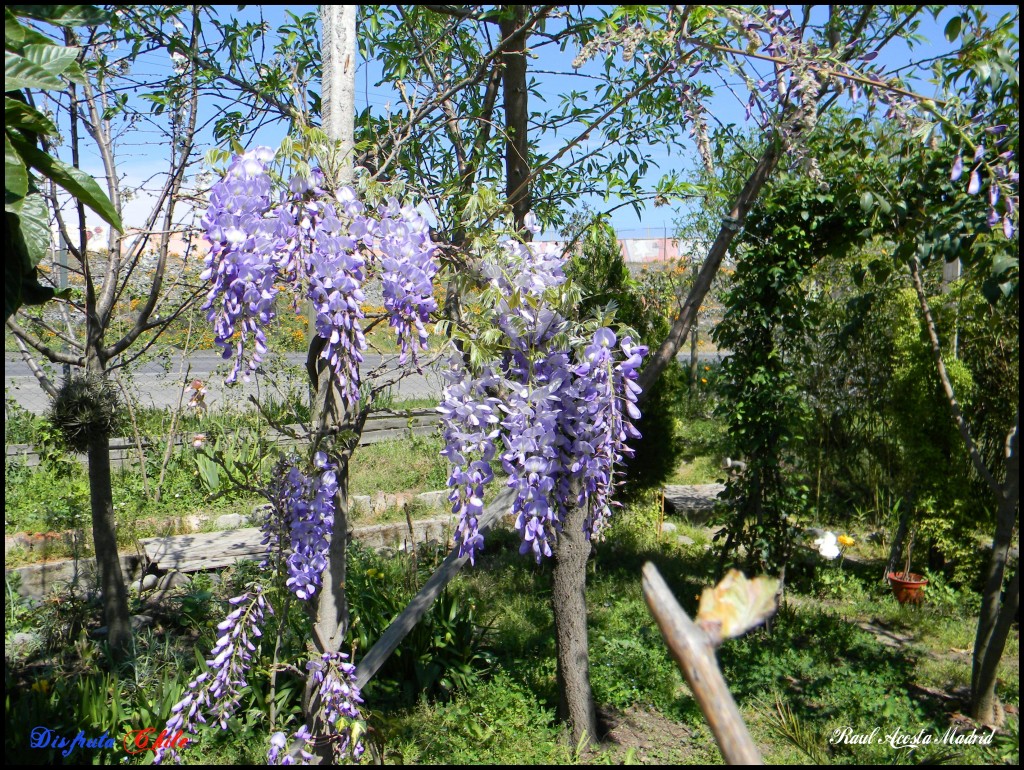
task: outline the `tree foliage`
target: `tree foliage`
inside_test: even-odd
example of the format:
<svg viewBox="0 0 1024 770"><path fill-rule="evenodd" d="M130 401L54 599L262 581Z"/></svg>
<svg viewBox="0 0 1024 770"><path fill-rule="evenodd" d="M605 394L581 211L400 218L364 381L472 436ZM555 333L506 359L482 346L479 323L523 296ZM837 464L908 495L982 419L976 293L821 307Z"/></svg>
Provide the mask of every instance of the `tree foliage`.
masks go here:
<svg viewBox="0 0 1024 770"><path fill-rule="evenodd" d="M22 304L37 305L54 297L54 289L38 282L37 266L51 248L50 210L38 183L43 179L50 181L86 205L119 231L122 226L118 212L91 176L53 156L47 149L57 135L57 126L33 103L32 90L63 90L69 80L84 82L84 73L79 63L79 47L60 45L18 19L41 21L64 29L105 22L108 15L90 6L9 6L5 10L5 322Z"/></svg>

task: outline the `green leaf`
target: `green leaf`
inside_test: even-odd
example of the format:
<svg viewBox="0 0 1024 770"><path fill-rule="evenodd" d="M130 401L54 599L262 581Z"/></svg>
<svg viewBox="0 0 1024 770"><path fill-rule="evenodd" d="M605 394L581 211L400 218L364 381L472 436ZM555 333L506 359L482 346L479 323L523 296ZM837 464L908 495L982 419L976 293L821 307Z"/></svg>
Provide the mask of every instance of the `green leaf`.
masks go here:
<svg viewBox="0 0 1024 770"><path fill-rule="evenodd" d="M19 208L28 190L28 178L27 169L19 153L18 153L5 133L5 211L11 211L15 207Z"/></svg>
<svg viewBox="0 0 1024 770"><path fill-rule="evenodd" d="M1006 254L1001 254L993 260L991 273L993 277L999 277L1008 271L1019 266L1019 258Z"/></svg>
<svg viewBox="0 0 1024 770"><path fill-rule="evenodd" d="M27 131L36 134L48 135L56 133L56 128L52 121L45 115L22 101L8 96L5 100L5 126L7 130Z"/></svg>
<svg viewBox="0 0 1024 770"><path fill-rule="evenodd" d="M944 31L945 37L949 42L953 42L959 37L962 25L962 18L959 16L953 16L947 24Z"/></svg>
<svg viewBox="0 0 1024 770"><path fill-rule="evenodd" d="M58 26L71 27L100 25L109 20L110 16L106 11L91 5L15 5L6 7L16 15L47 22Z"/></svg>
<svg viewBox="0 0 1024 770"><path fill-rule="evenodd" d="M105 221L120 232L124 228L116 210L93 177L42 152L23 141L17 139L14 143L16 149L29 165L60 186L98 214Z"/></svg>
<svg viewBox="0 0 1024 770"><path fill-rule="evenodd" d="M75 63L79 54L79 49L74 47L67 47L54 44L37 44L26 45L21 53L24 59L44 69L52 75L57 76L64 74L69 67Z"/></svg>
<svg viewBox="0 0 1024 770"><path fill-rule="evenodd" d="M7 51L5 55L5 92L31 88L46 90L59 90L65 87L64 81L47 70L17 54Z"/></svg>
<svg viewBox="0 0 1024 770"><path fill-rule="evenodd" d="M38 192L34 190L25 197L18 216L20 228L30 266L35 267L42 261L49 251L51 243L51 234L48 209L44 197Z"/></svg>

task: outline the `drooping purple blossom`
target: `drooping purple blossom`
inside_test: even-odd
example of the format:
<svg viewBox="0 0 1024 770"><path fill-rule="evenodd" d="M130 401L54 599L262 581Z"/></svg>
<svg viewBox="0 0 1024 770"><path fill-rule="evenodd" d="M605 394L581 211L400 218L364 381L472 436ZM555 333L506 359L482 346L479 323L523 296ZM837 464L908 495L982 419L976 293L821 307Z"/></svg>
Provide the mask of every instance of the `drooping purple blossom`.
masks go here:
<svg viewBox="0 0 1024 770"><path fill-rule="evenodd" d="M275 732L270 738L270 748L267 756L269 765L280 765L285 766L297 764L293 753L298 753L303 764L308 764L313 758L313 754L306 750L313 740L313 735L307 726L303 723L293 736L293 743L298 741L299 747L297 752L289 751L287 735L281 731Z"/></svg>
<svg viewBox="0 0 1024 770"><path fill-rule="evenodd" d="M365 750L361 737L365 729L365 723L359 709L359 704L364 703L356 682L356 667L347 661L348 656L340 652L324 652L319 660L311 660L307 665L307 670L311 671L314 685L319 687L320 716L325 727L327 740L331 742L335 762L349 757L357 762Z"/></svg>
<svg viewBox="0 0 1024 770"><path fill-rule="evenodd" d="M958 152L953 164L950 176L950 181L958 181L962 175L963 169L963 161L961 156Z"/></svg>
<svg viewBox="0 0 1024 770"><path fill-rule="evenodd" d="M447 483L451 490L447 499L453 504L453 513L459 516L455 537L460 556L469 554L471 562L475 562L475 552L483 547L483 538L479 531L479 518L483 511L484 486L494 477L489 463L495 454L494 442L498 435L497 425L500 419L498 411L499 400L486 394L487 387L497 381L486 376L474 378L469 377L459 356L452 356L439 410L442 416L445 446L441 453L453 467Z"/></svg>
<svg viewBox="0 0 1024 770"><path fill-rule="evenodd" d="M316 311L315 333L325 341L320 356L326 360L348 401L359 399L360 367L367 344L362 330L364 285L369 270L380 261L387 310L401 342L403 363L408 353L426 349L428 336L425 324L437 305L432 295L432 282L437 270L427 224L415 210L392 199L375 216L368 213L351 188L341 187L334 196L326 190L323 174L315 168L306 176L293 176L277 205L273 205L267 166L274 154L266 147L235 157L226 176L213 187L203 225L211 245L203 278L212 282L204 308L214 324L217 344L224 348L224 357L236 359L227 381L233 382L241 368L247 347L253 348L245 373L256 370L267 348L266 328L275 317L274 305L281 283L293 286L293 297L307 296Z"/></svg>
<svg viewBox="0 0 1024 770"><path fill-rule="evenodd" d="M166 733L171 736L181 732L195 734L197 723L206 723L206 716L211 716L223 729L227 729L227 721L237 708L242 690L247 684L245 677L256 649L251 639L262 637L261 627L266 612L274 613L263 595L261 586L257 585L250 591L228 601L234 608L216 628L221 632L206 664L208 669L190 682L185 697L172 708L172 715L166 725ZM173 747L161 747L156 750L154 763L159 764L169 755L177 762L181 758Z"/></svg>
<svg viewBox="0 0 1024 770"><path fill-rule="evenodd" d="M313 477L306 476L293 461L278 467L271 494L272 508L267 512L262 527L264 534L262 543L268 547L264 566L272 563L275 552L282 551L287 572L286 585L299 599L308 600L315 595L322 582L321 574L327 565L327 551L334 522L337 483L334 466L330 464L325 453L318 452L315 461L319 472Z"/></svg>
<svg viewBox="0 0 1024 770"><path fill-rule="evenodd" d="M427 349L428 334L425 327L431 313L437 310L437 303L433 296L433 281L438 268L433 256L435 248L429 236L429 228L422 216L411 207L401 207L393 197L381 211L381 218L377 231L381 260L384 305L389 314L390 324L396 330L401 347L400 363L405 363L408 353Z"/></svg>
<svg viewBox="0 0 1024 770"><path fill-rule="evenodd" d="M553 343L568 324L547 302L548 290L565 281L560 256L548 251L539 256L529 254L536 245L519 244L501 249L482 269L502 294L492 307L490 320L506 335L500 358L489 362L480 379L471 376L460 358L453 359L441 408L446 446L442 453L452 464L450 501L460 517L457 539L460 554L473 558L483 541L476 525L483 508L483 485L492 478L488 462L495 453L494 442L501 431L500 461L516 494L512 505L522 542L520 552L532 554L538 562L550 555L570 506L587 507L585 531L589 537L598 536L611 511L617 463L632 453L625 442L639 436L632 423L640 415L635 405L637 368L647 350L625 338L620 344L611 329L602 328L576 350L556 348ZM512 277L510 264L525 272ZM487 392L504 394L500 402ZM504 415L496 426L498 408Z"/></svg>
<svg viewBox="0 0 1024 770"><path fill-rule="evenodd" d="M208 310L208 319L214 326L216 344L223 348L223 358L235 358L228 382L235 381L242 365L246 344L252 336L255 349L245 372L256 370L266 349L266 327L274 317L274 302L277 292L274 283L276 272L270 255L261 248L266 230L264 216L271 207L271 183L263 165L274 155L268 148L261 147L241 156L236 156L225 177L211 188L209 207L202 221L211 248L205 259L205 269L200 277L212 284L202 309Z"/></svg>

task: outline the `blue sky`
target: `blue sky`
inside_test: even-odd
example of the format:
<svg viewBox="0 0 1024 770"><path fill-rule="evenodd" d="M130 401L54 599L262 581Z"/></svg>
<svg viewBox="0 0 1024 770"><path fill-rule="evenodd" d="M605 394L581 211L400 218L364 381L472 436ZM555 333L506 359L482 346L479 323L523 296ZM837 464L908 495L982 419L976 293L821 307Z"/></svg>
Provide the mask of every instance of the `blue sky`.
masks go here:
<svg viewBox="0 0 1024 770"><path fill-rule="evenodd" d="M932 57L950 49L942 33L946 20L955 12L949 9L934 23L926 13L919 31L929 41L910 51L905 41L893 41L876 61L886 69L905 66L912 61ZM638 217L631 206L620 208L611 215L611 222L623 235L642 228L653 236L670 233L681 210L678 206L655 207L648 204ZM387 85L375 85L380 76L380 66L372 61L359 61L357 76L357 103L383 113L388 103L398 104L398 94ZM147 139L145 133L134 146L127 144L120 147L122 154L121 170L126 174L128 183L138 184L154 167L154 151L160 153L159 144ZM695 150L689 145L682 154L672 152L670 148L649 148L654 166L644 179L652 186L662 174L673 170L690 171L699 160ZM727 91L720 78L716 83L714 76L705 76L708 83L718 90L708 109L723 123L744 124L743 108L734 96ZM537 59L530 61L530 70L561 72L571 71L571 61L577 52L573 50L558 51L556 46L548 45L537 51ZM237 14L245 20L258 19L260 12L273 29L288 21L286 11L301 14L315 10L316 6L275 6L248 6ZM567 78L534 73L538 93L555 106L566 87ZM164 50L143 55L140 65L150 72L171 72L171 62ZM282 137L282 130L269 128L260 135L260 143L276 146ZM619 202L596 199L585 201L598 210L610 208ZM932 86L919 80L914 86L925 95L932 95ZM222 17L233 13L233 7L221 6ZM1004 7L992 9L993 15L1006 11ZM581 88L576 82L570 82L568 88ZM137 205L140 209L145 200L144 193Z"/></svg>

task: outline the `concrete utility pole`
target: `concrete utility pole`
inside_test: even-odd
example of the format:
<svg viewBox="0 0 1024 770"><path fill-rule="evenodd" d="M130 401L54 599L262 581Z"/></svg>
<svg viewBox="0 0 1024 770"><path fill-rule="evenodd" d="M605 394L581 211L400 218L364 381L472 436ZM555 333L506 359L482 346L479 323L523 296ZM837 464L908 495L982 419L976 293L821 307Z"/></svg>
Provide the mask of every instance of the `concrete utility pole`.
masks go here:
<svg viewBox="0 0 1024 770"><path fill-rule="evenodd" d="M329 140L336 144L337 154L332 150L324 160L332 167L324 169L329 186L350 185L353 181L355 108L356 22L357 6L337 6L321 5L320 9L322 24L322 127ZM338 464L333 534L328 545L327 564L322 574L322 587L318 595L313 631L313 644L317 653L339 652L349 624L348 606L345 591L348 506L348 465L354 442L338 442L333 439L329 443L333 448L332 456ZM307 358L307 369L316 388L312 412L317 440L344 430L359 432L362 426L358 406L348 402L326 362L319 355L323 342L321 337L312 337ZM320 701L314 678L311 674L307 679L304 706L308 725L320 738L324 729L333 730L331 725L316 724ZM333 764L333 745L328 741L317 741L313 764Z"/></svg>
<svg viewBox="0 0 1024 770"><path fill-rule="evenodd" d="M323 73L322 82L322 127L329 138L339 143L339 181L343 184L350 184L353 178L355 106L355 77L357 48L356 39L356 18L358 5L321 5L320 10L323 29L322 50Z"/></svg>

